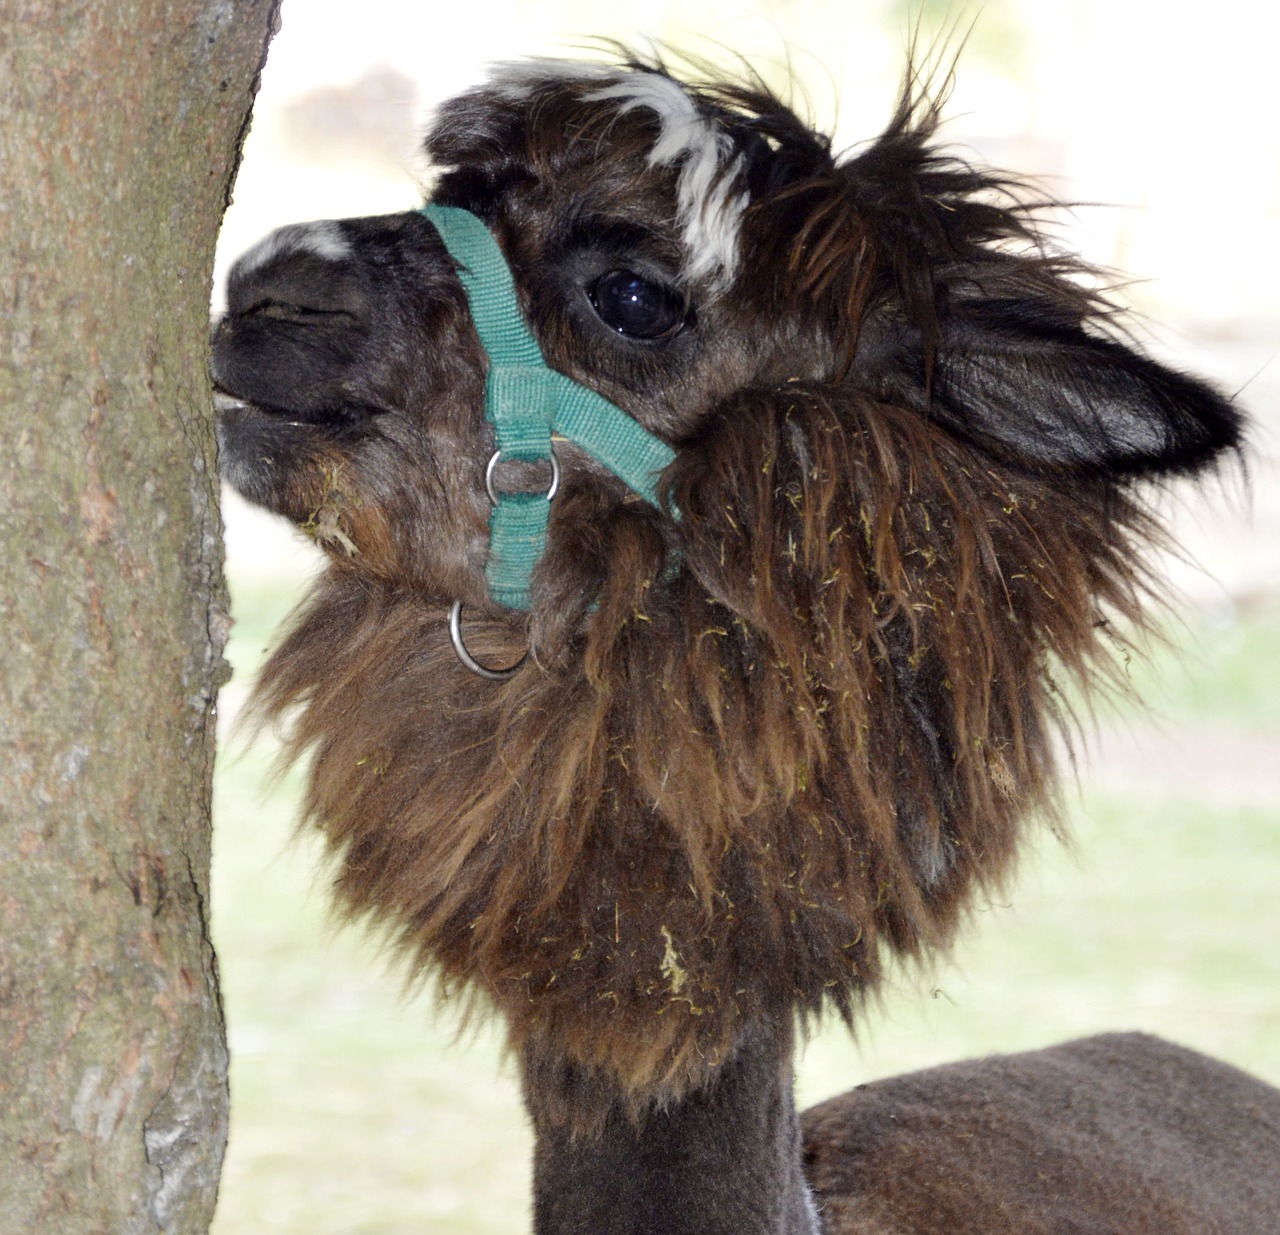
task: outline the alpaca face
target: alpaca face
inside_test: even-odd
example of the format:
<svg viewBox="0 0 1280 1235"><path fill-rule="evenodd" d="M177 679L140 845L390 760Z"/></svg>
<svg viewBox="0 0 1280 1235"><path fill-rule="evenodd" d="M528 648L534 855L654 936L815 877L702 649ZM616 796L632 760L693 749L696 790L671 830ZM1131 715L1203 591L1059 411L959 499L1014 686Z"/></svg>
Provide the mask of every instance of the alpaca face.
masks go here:
<svg viewBox="0 0 1280 1235"><path fill-rule="evenodd" d="M499 81L446 107L427 147L445 169L434 199L475 211L498 236L515 275L521 306L551 367L602 393L667 442L687 439L719 401L744 386L817 376L828 359L815 337L804 350L764 329L769 308L748 302L737 284L746 191L744 143L671 79L657 73L570 72L560 68L509 70ZM229 274L227 311L214 337L213 373L222 392L221 438L226 476L246 497L314 531L354 569L474 599L486 552L483 470L493 451L492 432L481 416L485 362L452 261L429 223L417 214L318 222L281 228L243 256ZM580 450L558 448L567 493L585 487L623 502L627 494ZM546 476L509 464L503 487L546 488ZM528 119L534 97L545 101L536 127ZM527 162L516 167L509 154L524 149Z"/></svg>
<svg viewBox="0 0 1280 1235"><path fill-rule="evenodd" d="M487 595L485 359L454 264L420 213L285 227L239 261L213 345L225 475L245 496L309 529L329 552L330 571L264 673L258 704L269 715L294 710L293 755L317 750L306 809L330 839L347 907L381 918L417 965L500 1009L527 1064L605 1074L641 1104L699 1084L751 1026L831 1003L849 1015L890 953L942 946L978 888L999 884L1029 815L1051 803L1058 678L1089 681L1109 654L1116 620L1140 623L1148 582L1140 551L1156 530L1140 499L1143 478L1194 471L1237 443L1238 414L1214 392L1139 355L1110 327L1111 310L1079 264L1047 249L1014 184L935 150L936 104L907 93L885 134L848 160L757 85L681 85L657 67L535 64L508 71L444 107L426 145L440 172L433 198L479 216L506 254L523 315L550 366L603 395L675 450L656 508L575 447L557 446L563 477L527 613L504 609ZM465 601L472 647L522 668L504 683L477 680L451 653L444 613ZM503 489L545 491L545 468L507 463Z"/></svg>

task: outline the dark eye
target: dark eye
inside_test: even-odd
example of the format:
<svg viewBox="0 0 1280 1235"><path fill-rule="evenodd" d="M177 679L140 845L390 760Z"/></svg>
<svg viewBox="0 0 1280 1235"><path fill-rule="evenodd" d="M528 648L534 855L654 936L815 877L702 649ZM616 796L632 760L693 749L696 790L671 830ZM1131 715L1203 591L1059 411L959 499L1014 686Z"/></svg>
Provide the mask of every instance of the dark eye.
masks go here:
<svg viewBox="0 0 1280 1235"><path fill-rule="evenodd" d="M610 328L628 337L643 339L657 339L673 333L684 323L686 311L685 300L671 286L643 277L625 268L606 272L589 289L589 298L598 316Z"/></svg>

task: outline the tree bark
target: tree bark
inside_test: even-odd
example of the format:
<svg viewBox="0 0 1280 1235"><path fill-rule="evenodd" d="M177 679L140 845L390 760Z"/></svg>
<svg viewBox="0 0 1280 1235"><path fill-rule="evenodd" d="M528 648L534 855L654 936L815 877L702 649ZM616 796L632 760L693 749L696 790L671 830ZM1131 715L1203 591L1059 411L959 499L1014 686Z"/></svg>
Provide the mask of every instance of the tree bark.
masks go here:
<svg viewBox="0 0 1280 1235"><path fill-rule="evenodd" d="M69 1235L207 1231L227 1132L226 1054L214 956L206 928L213 714L226 623L206 355L212 253L279 0L0 0L0 780L0 1229Z"/></svg>

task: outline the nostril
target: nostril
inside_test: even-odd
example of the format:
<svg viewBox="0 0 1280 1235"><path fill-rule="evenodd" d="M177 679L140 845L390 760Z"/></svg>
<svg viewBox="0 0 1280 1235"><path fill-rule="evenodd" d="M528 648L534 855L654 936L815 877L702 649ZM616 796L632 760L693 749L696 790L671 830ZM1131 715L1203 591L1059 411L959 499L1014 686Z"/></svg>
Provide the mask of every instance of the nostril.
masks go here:
<svg viewBox="0 0 1280 1235"><path fill-rule="evenodd" d="M326 307L299 303L267 296L239 312L239 316L245 317L260 316L277 321L355 323L355 315L346 308Z"/></svg>

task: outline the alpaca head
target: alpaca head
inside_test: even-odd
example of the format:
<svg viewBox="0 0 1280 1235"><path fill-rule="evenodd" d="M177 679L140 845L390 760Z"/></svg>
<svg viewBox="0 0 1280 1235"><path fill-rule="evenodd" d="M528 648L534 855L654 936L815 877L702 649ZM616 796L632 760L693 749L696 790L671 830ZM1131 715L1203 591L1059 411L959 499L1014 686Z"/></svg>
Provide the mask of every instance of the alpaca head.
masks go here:
<svg viewBox="0 0 1280 1235"><path fill-rule="evenodd" d="M346 907L381 919L423 971L501 1011L527 1064L608 1079L637 1104L667 1098L704 1079L753 1025L832 1005L848 1016L889 956L943 946L967 903L1006 874L1024 819L1051 804L1059 685L1092 680L1120 629L1139 621L1148 582L1139 555L1154 531L1139 492L1149 478L1194 472L1237 443L1238 415L1215 393L1135 352L1085 268L1048 247L1018 185L938 151L936 103L908 93L882 137L844 158L757 83L683 85L659 65L533 63L508 69L442 108L426 146L439 171L433 200L474 214L502 249L522 316L550 368L606 398L672 456L647 498L588 446L556 441L559 483L523 608L499 602L485 577L492 544L485 471L496 446L485 408L488 365L456 261L423 213L295 225L276 232L235 266L213 348L224 472L242 494L313 532L329 565L263 673L258 702L267 715L291 713L291 753L312 755L306 810L330 842ZM533 505L550 481L542 461L500 458L496 485ZM446 616L460 601L464 643L486 665L520 665L497 681L478 676L454 654Z"/></svg>

